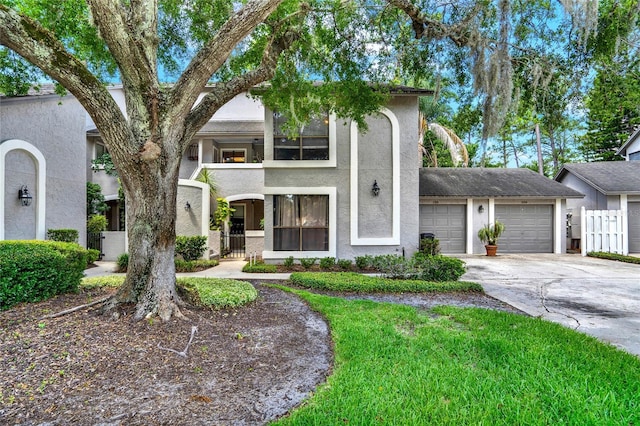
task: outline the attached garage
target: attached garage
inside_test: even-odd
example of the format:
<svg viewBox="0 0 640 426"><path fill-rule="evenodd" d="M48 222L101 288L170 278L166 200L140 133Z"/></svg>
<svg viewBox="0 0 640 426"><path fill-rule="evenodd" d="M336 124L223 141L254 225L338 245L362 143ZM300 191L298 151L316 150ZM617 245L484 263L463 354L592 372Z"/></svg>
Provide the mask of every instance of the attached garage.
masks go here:
<svg viewBox="0 0 640 426"><path fill-rule="evenodd" d="M532 205L528 204L514 205L505 205L497 204L495 207L495 216L497 220L505 224L505 231L499 240L499 252L510 253L553 253L553 205Z"/></svg>
<svg viewBox="0 0 640 426"><path fill-rule="evenodd" d="M640 202L629 202L628 205L628 221L629 243L629 253L640 253Z"/></svg>
<svg viewBox="0 0 640 426"><path fill-rule="evenodd" d="M465 253L466 247L466 226L465 205L459 204L424 204L420 206L420 233L433 233L439 241L442 253Z"/></svg>
<svg viewBox="0 0 640 426"><path fill-rule="evenodd" d="M434 233L439 240L442 253L448 254L485 254L485 247L477 236L479 228L499 220L505 224L505 232L498 240L498 254L521 253L565 253L567 244L566 233L566 209L567 199L585 197L582 193L527 169L477 168L422 168L420 172L420 233Z"/></svg>

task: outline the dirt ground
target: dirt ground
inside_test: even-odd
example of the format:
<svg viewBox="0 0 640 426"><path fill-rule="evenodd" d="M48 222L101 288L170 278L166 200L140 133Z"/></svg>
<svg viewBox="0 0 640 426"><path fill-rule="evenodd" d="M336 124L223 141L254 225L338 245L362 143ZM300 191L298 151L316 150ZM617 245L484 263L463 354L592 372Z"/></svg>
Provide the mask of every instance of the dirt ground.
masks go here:
<svg viewBox="0 0 640 426"><path fill-rule="evenodd" d="M40 319L46 315L95 300L108 294L103 289L62 296L41 303L20 305L0 314L0 424L15 425L234 425L262 425L283 415L299 404L330 374L333 359L328 327L320 315L312 311L294 295L255 283L259 293L258 300L240 309L217 311L191 308L182 310L190 320L177 320L166 323L151 320L136 322L130 320L133 309L123 309L117 319L103 315L96 309L88 309L51 319ZM518 311L483 294L438 294L433 295L365 296L370 299L409 304L423 308L439 304L449 304ZM363 296L337 294L342 297L359 298Z"/></svg>

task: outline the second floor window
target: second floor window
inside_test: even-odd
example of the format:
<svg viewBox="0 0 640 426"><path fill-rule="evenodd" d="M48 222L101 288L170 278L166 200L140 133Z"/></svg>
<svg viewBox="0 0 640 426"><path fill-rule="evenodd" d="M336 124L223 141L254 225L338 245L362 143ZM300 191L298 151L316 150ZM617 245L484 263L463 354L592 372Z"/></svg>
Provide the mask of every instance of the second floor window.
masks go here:
<svg viewBox="0 0 640 426"><path fill-rule="evenodd" d="M275 111L273 115L274 133L274 160L329 160L329 118L328 114L312 117L309 123L302 128L298 129L296 138L287 135L283 128L287 120L286 116Z"/></svg>

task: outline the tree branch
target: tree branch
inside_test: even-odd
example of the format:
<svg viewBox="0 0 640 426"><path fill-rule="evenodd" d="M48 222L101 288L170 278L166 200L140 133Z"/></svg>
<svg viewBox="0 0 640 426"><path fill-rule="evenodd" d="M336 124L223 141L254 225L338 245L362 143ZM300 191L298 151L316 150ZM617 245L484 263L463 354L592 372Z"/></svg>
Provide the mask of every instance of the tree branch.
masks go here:
<svg viewBox="0 0 640 426"><path fill-rule="evenodd" d="M270 44L266 47L260 64L257 68L226 82L216 84L215 86L190 113L185 121L186 132L191 135L195 134L198 130L204 126L215 112L218 109L237 95L250 89L260 83L270 80L274 75L280 55L296 41L300 38L300 33L290 29L279 37L272 40ZM191 138L186 138L184 142L186 144Z"/></svg>
<svg viewBox="0 0 640 426"><path fill-rule="evenodd" d="M46 74L58 82L76 97L93 119L96 125L105 136L112 140L124 140L130 135L122 112L106 88L87 68L83 63L66 50L65 46L56 38L54 34L29 17L21 15L6 6L0 4L0 44L12 50L39 68ZM116 150L116 147L109 147L110 150Z"/></svg>
<svg viewBox="0 0 640 426"><path fill-rule="evenodd" d="M283 0L254 0L249 2L241 9L229 18L216 33L194 57L173 88L171 94L172 116L186 116L190 111L205 85L211 77L224 63L236 47L238 43L250 34L256 26L262 22L281 4Z"/></svg>

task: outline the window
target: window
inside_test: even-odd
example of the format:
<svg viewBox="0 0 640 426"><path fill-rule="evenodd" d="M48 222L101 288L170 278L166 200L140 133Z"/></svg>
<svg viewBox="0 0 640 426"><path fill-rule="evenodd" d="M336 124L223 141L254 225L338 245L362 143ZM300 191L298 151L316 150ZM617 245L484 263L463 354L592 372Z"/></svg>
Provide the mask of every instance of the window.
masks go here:
<svg viewBox="0 0 640 426"><path fill-rule="evenodd" d="M329 247L328 241L329 215L329 195L292 195L274 195L274 217L273 238L275 251L328 251Z"/></svg>
<svg viewBox="0 0 640 426"><path fill-rule="evenodd" d="M284 130L284 126L287 120L286 116L277 112L273 112L274 142L274 160L329 160L329 116L326 114L312 118L310 122L302 128L298 130L298 136L293 138L288 136Z"/></svg>
<svg viewBox="0 0 640 426"><path fill-rule="evenodd" d="M246 154L246 150L221 150L223 163L245 163Z"/></svg>
<svg viewBox="0 0 640 426"><path fill-rule="evenodd" d="M634 152L629 154L629 160L632 161L636 161L640 160L640 151L636 152Z"/></svg>
<svg viewBox="0 0 640 426"><path fill-rule="evenodd" d="M95 146L95 159L97 159L108 153L108 151L104 145L96 143Z"/></svg>

